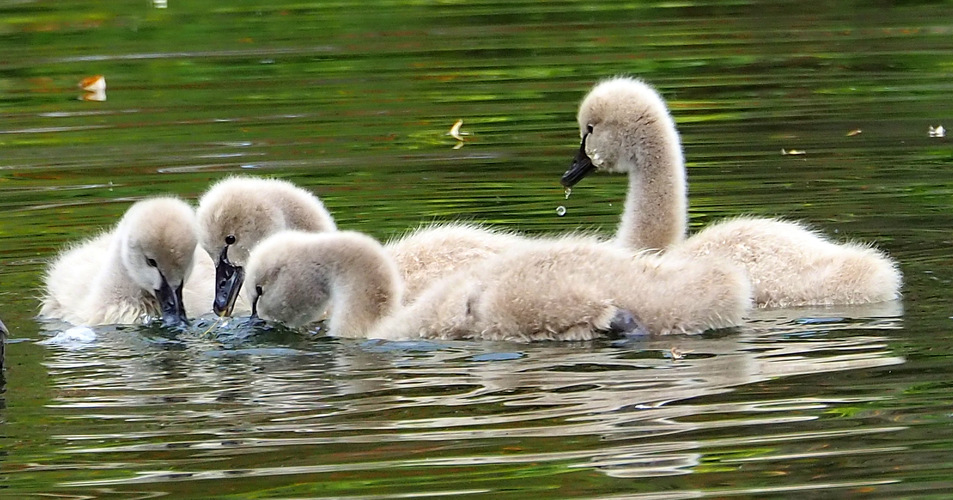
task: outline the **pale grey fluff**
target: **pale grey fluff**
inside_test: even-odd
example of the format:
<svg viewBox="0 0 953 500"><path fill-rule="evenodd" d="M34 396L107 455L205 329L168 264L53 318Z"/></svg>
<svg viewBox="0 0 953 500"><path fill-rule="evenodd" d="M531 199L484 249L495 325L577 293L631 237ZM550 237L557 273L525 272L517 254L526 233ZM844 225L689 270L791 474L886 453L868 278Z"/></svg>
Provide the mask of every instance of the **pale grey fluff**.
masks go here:
<svg viewBox="0 0 953 500"><path fill-rule="evenodd" d="M58 255L50 265L44 279L44 290L40 317L57 318L77 325L126 324L137 323L159 316L159 306L155 293L162 285L163 278L174 289L184 284L183 298L186 312L192 315L201 314L211 309L212 280L208 276L210 263L201 251L197 251L197 229L193 209L182 200L169 197L158 197L137 202L130 207L115 228L71 246Z"/></svg>
<svg viewBox="0 0 953 500"><path fill-rule="evenodd" d="M596 169L628 174L629 190L615 242L629 249L661 249L669 255L691 258L702 256L724 258L744 268L751 283L756 304L762 307L874 303L899 298L902 277L895 261L868 244L848 242L836 243L799 223L769 218L739 217L713 224L686 239L687 200L686 173L678 132L664 100L650 85L632 78L618 77L598 83L581 102L577 116L580 132L585 138L585 150Z"/></svg>
<svg viewBox="0 0 953 500"><path fill-rule="evenodd" d="M436 281L407 306L402 304L399 272L393 260L376 240L360 233L348 232L318 234L286 231L266 239L254 249L249 260L247 279L257 313L263 318L298 327L322 319L327 311L329 333L344 337L400 339L428 338L530 341L537 340L584 340L619 332L619 320L644 334L691 333L739 324L750 307L750 288L741 269L703 259L690 260L630 251L594 241L571 237L542 240L525 239L506 251Z"/></svg>

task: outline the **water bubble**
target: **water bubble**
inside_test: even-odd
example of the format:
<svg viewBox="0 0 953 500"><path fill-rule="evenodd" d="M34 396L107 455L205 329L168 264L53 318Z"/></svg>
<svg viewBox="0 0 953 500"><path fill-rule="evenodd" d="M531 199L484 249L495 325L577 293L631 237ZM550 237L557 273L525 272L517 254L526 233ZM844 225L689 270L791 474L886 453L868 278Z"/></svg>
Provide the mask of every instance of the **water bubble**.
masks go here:
<svg viewBox="0 0 953 500"><path fill-rule="evenodd" d="M567 199L568 200L572 192L572 188L570 187L566 187L565 190L565 199Z"/></svg>
<svg viewBox="0 0 953 500"><path fill-rule="evenodd" d="M565 207L563 206L558 206L556 210L556 212L557 216L561 217L565 215L567 211Z"/></svg>

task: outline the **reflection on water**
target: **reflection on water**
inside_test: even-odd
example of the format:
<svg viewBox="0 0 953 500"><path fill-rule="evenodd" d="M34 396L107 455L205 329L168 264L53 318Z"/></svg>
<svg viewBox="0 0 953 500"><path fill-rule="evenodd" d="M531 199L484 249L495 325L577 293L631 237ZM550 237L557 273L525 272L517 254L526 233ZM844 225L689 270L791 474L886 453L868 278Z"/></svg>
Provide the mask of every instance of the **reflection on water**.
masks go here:
<svg viewBox="0 0 953 500"><path fill-rule="evenodd" d="M721 449L760 448L759 452L722 461L725 468L751 462L792 460L790 446L800 447L799 458L883 453L884 447L827 450L823 443L902 431L898 425L857 426L848 422L819 429L797 427L848 407L861 408L884 397L868 393L832 394L822 397L775 394L738 400L730 396L733 389L803 375L894 366L905 361L889 350L889 332L900 327L898 303L859 311L873 319L857 320L839 310L757 320L750 329L700 337L677 336L617 344L542 345L416 342L340 341L273 331L251 334L241 325L170 337L133 334L127 329L99 328L97 339L79 350L52 346L46 364L55 392L47 407L68 419L70 428L82 429L84 420L98 428L98 433L54 433L61 468L96 462L103 469L92 477L68 479L57 487L116 487L121 485L300 475L309 479L362 472L396 482L409 470L421 469L452 484L455 470L554 466L597 471L610 478L656 477L697 472ZM21 472L49 471L45 464ZM848 328L849 337L830 334Z"/></svg>
<svg viewBox="0 0 953 500"><path fill-rule="evenodd" d="M942 2L621 2L565 1L374 2L362 10L329 3L173 1L158 10L149 3L61 1L7 4L0 34L0 314L11 332L0 402L0 497L362 497L366 498L446 496L561 498L675 498L714 496L947 496L953 445L949 284L953 279L949 218L953 205L948 137L928 137L953 114L948 5ZM193 201L214 181L228 174L250 173L290 179L320 195L342 228L364 231L385 240L421 223L462 218L534 234L586 229L609 235L617 224L627 186L624 177L594 175L568 198L558 181L579 145L576 105L595 80L623 73L647 78L667 98L682 135L689 171L692 230L722 218L746 213L804 220L832 238L871 241L900 260L905 277L904 302L867 307L755 311L746 325L736 330L620 343L540 344L357 342L203 318L181 333L147 327L97 328L84 341L42 345L68 326L35 320L40 279L47 260L66 244L113 224L135 199L169 192ZM78 101L77 81L101 73L109 82L107 101ZM460 141L447 132L461 120Z"/></svg>

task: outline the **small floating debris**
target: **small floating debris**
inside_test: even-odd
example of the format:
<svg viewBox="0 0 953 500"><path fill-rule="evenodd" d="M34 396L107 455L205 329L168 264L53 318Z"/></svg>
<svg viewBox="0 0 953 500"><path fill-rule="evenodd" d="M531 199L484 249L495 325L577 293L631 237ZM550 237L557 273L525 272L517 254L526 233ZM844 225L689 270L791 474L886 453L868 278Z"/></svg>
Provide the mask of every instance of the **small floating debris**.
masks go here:
<svg viewBox="0 0 953 500"><path fill-rule="evenodd" d="M460 141L464 140L460 133L460 129L463 123L463 119L459 119L453 125L448 133L450 136Z"/></svg>
<svg viewBox="0 0 953 500"><path fill-rule="evenodd" d="M166 0L153 0L153 4L154 8L160 9L164 9L168 7L168 1Z"/></svg>
<svg viewBox="0 0 953 500"><path fill-rule="evenodd" d="M934 127L929 125L928 133L929 137L934 138L941 138L945 137L945 128L941 125Z"/></svg>
<svg viewBox="0 0 953 500"><path fill-rule="evenodd" d="M847 138L848 137L853 137L861 134L863 130L859 129L854 129L846 133Z"/></svg>
<svg viewBox="0 0 953 500"><path fill-rule="evenodd" d="M463 123L463 119L458 119L453 125L447 135L449 135L458 141L458 142L453 149L460 149L464 144L464 140L463 135L468 135L467 133L461 132L461 128Z"/></svg>
<svg viewBox="0 0 953 500"><path fill-rule="evenodd" d="M795 156L806 155L806 151L802 150L794 149L787 150L783 148L781 150L781 154L786 156L790 155L791 156Z"/></svg>
<svg viewBox="0 0 953 500"><path fill-rule="evenodd" d="M107 100L105 92L101 91L94 92L87 92L79 96L78 99L83 101L87 101L102 102Z"/></svg>
<svg viewBox="0 0 953 500"><path fill-rule="evenodd" d="M84 78L78 83L78 87L84 91L83 95L79 96L78 100L89 101L97 101L99 102L106 101L106 96L105 92L106 88L106 83L103 75L96 75Z"/></svg>
<svg viewBox="0 0 953 500"><path fill-rule="evenodd" d="M565 215L567 211L567 210L565 206L559 206L556 208L556 212L557 216L561 217Z"/></svg>
<svg viewBox="0 0 953 500"><path fill-rule="evenodd" d="M669 352L673 360L678 360L684 358L686 354L693 352L694 351L688 350L684 350L686 351L681 350L677 347L672 347Z"/></svg>
<svg viewBox="0 0 953 500"><path fill-rule="evenodd" d="M567 199L568 200L572 192L572 188L570 187L566 187L565 190L565 199Z"/></svg>
<svg viewBox="0 0 953 500"><path fill-rule="evenodd" d="M89 77L83 78L78 85L82 90L90 92L102 91L106 91L106 83L103 75L95 75Z"/></svg>

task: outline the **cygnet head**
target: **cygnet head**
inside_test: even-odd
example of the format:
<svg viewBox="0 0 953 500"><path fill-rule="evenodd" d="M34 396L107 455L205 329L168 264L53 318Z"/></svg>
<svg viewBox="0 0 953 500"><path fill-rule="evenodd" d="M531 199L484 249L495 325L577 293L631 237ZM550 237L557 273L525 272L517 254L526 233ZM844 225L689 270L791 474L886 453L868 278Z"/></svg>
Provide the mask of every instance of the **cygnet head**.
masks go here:
<svg viewBox="0 0 953 500"><path fill-rule="evenodd" d="M197 229L193 209L183 201L173 198L154 198L135 203L124 215L117 228L117 236L119 240L121 262L126 274L141 288L155 296L158 300L164 323L171 325L187 324L187 318L182 299L183 286L192 268L194 252L197 245Z"/></svg>
<svg viewBox="0 0 953 500"><path fill-rule="evenodd" d="M298 327L321 320L330 306L332 313L328 328L332 334L347 337L364 336L373 324L400 304L400 285L396 265L387 257L381 244L369 236L356 232L310 233L298 231L283 231L264 240L253 250L248 263L246 280L251 291L253 315L268 320L280 322L292 327Z"/></svg>
<svg viewBox="0 0 953 500"><path fill-rule="evenodd" d="M650 165L664 154L673 154L680 158L681 148L674 122L670 116L665 102L654 88L642 81L626 77L617 77L600 82L587 94L580 105L577 116L582 142L570 168L563 176L561 182L565 187L572 187L587 175L597 169L618 173L632 173L634 167Z"/></svg>
<svg viewBox="0 0 953 500"><path fill-rule="evenodd" d="M197 214L201 244L216 264L216 291L213 309L217 315L230 315L244 280L244 270L251 251L259 242L274 233L286 229L334 230L333 221L320 202L309 193L286 181L251 177L229 177L215 184L200 199Z"/></svg>

